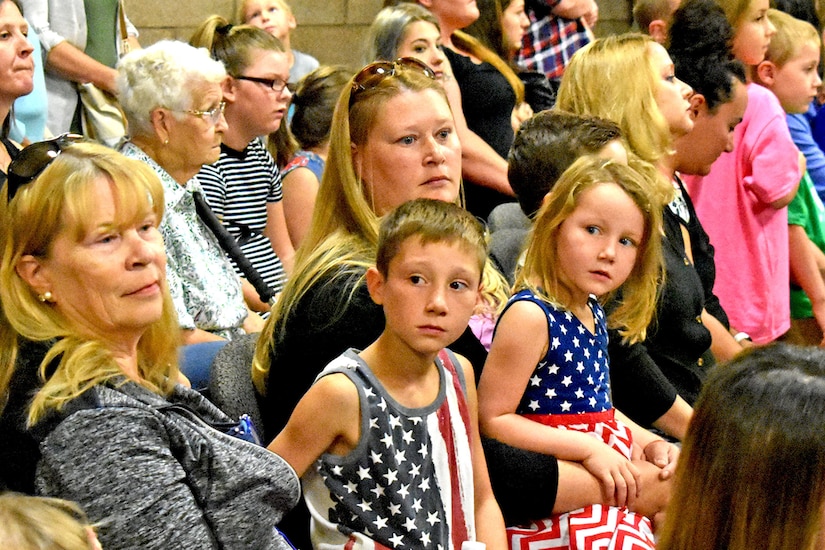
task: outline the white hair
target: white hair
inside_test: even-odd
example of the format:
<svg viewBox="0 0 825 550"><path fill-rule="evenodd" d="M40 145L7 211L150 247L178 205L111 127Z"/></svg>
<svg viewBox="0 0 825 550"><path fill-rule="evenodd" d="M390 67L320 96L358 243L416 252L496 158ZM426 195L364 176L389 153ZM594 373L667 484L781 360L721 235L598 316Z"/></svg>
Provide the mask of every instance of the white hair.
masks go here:
<svg viewBox="0 0 825 550"><path fill-rule="evenodd" d="M183 42L171 40L162 40L146 48L133 51L124 56L117 65L118 73L117 80L118 98L128 121L131 135L148 135L152 134L151 113L156 107L164 107L174 111L181 111L191 108L193 101L192 92L201 84L221 83L227 74L222 63L213 59L205 48L196 48Z"/></svg>

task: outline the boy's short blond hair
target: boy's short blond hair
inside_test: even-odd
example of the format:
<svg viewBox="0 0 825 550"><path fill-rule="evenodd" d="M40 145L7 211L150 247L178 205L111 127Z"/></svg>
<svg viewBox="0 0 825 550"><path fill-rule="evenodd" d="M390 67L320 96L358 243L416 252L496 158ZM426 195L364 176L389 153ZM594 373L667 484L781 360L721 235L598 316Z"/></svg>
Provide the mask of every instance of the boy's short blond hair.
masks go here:
<svg viewBox="0 0 825 550"><path fill-rule="evenodd" d="M784 12L774 9L768 9L768 16L770 21L776 29L776 34L771 38L765 59L780 68L797 56L804 44L814 44L817 48L821 48L821 40L819 34L814 26L807 22L796 18Z"/></svg>
<svg viewBox="0 0 825 550"><path fill-rule="evenodd" d="M397 256L403 243L414 236L423 244L440 243L456 243L468 252L477 257L480 276L483 271L487 260L486 232L482 224L471 214L460 206L442 201L422 198L406 202L384 217L380 225L376 259L376 267L383 276L388 276L390 262Z"/></svg>

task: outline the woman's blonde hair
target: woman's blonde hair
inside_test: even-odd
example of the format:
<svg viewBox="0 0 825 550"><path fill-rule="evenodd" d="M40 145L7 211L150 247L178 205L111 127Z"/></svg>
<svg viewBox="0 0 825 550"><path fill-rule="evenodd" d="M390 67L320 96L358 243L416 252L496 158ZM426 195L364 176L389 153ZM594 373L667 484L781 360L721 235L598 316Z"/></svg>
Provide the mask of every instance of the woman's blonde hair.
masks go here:
<svg viewBox="0 0 825 550"><path fill-rule="evenodd" d="M641 210L645 224L644 238L638 245L638 255L632 271L620 290L599 298L604 302L614 298L617 304L608 317L608 326L617 329L627 344L644 340L647 328L653 319L664 270L661 246L662 213L664 205L651 190L653 183L634 169L611 160L590 155L579 158L563 173L539 211L528 239L524 265L516 277L516 288L528 288L549 302L566 309L568 305L559 298L567 294L557 270L567 259L558 257L556 241L560 227L578 206L580 194L600 184L614 183L623 189Z"/></svg>
<svg viewBox="0 0 825 550"><path fill-rule="evenodd" d="M9 492L0 494L0 548L19 550L88 550L92 548L90 538L91 525L85 514L77 504L61 499L31 496Z"/></svg>
<svg viewBox="0 0 825 550"><path fill-rule="evenodd" d="M435 91L449 108L449 103L442 87L437 81L415 70L400 67L395 73L382 79L371 87L353 92L355 76L344 86L333 114L328 157L315 205L310 229L296 254L295 268L275 307L258 341L253 368L253 379L259 392L264 394L270 365L270 355L285 326L286 317L310 288L332 273L342 277L362 277L367 268L374 264L378 238L379 218L373 209L370 188L355 172L351 146L365 144L370 131L377 123L380 110L389 100L404 92ZM345 303L329 313L331 319L344 313Z"/></svg>
<svg viewBox="0 0 825 550"><path fill-rule="evenodd" d="M4 396L15 365L19 347L18 338L41 342L56 340L40 365L40 376L46 382L33 400L28 420L32 425L49 410L60 407L95 385L123 374L104 343L84 333L66 319L53 304L40 301L35 292L18 274L17 267L25 255L47 259L52 252L51 245L60 233L79 241L91 229L87 224L99 200L94 191L94 183L103 177L110 182L117 210L117 223L125 226L142 220L151 211L161 220L164 209L164 197L162 185L154 171L144 163L127 158L113 150L93 143L79 143L66 147L35 181L20 188L9 204L3 191L0 203L2 259L0 269L0 396ZM160 319L148 327L138 344L138 369L142 385L164 395L171 391L178 378L177 339L169 336L177 333L178 324L171 297L166 289L163 294L163 311ZM46 369L54 362L58 363L54 374L46 379Z"/></svg>
<svg viewBox="0 0 825 550"><path fill-rule="evenodd" d="M661 76L653 65L650 53L651 44L656 44L649 36L633 33L598 39L575 53L567 67L562 78L555 108L577 114L595 116L611 120L619 125L632 151L642 159L655 165L670 151L673 140L670 129L656 102L656 86Z"/></svg>

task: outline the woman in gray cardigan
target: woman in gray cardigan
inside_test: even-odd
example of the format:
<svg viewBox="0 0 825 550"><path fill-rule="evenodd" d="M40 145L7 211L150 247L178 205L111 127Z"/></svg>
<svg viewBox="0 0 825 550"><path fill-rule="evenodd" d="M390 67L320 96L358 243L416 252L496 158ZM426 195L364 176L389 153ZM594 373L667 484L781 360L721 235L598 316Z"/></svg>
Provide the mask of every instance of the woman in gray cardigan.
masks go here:
<svg viewBox="0 0 825 550"><path fill-rule="evenodd" d="M27 422L41 449L35 479L37 493L77 501L100 528L100 540L106 549L228 548L283 549L290 548L275 527L284 512L296 504L300 490L295 472L275 453L223 432L234 423L226 415L184 384L177 365L177 322L165 278L165 253L158 227L164 208L163 187L151 168L100 145L78 143L69 136L28 146L11 166L7 189L0 201L0 218L4 220L0 282L0 396L13 376L21 341L54 342L40 365L41 382L27 410Z"/></svg>

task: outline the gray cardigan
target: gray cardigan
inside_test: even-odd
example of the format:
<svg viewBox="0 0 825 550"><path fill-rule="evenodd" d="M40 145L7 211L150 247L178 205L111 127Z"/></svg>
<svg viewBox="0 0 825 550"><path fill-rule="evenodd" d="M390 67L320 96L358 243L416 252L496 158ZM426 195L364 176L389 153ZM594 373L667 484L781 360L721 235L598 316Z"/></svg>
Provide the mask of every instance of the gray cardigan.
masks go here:
<svg viewBox="0 0 825 550"><path fill-rule="evenodd" d="M34 427L42 455L37 467L36 484L38 494L78 501L93 522L99 522L102 546L108 550L127 549L285 549L290 548L275 528L284 513L296 504L300 495L299 481L293 469L278 456L268 450L227 435L203 423L198 417L213 423L231 420L198 393L178 385L168 400L132 382L98 385ZM198 413L190 416L185 408Z"/></svg>

